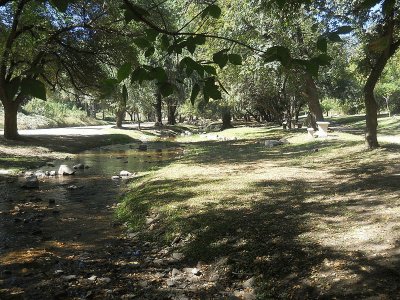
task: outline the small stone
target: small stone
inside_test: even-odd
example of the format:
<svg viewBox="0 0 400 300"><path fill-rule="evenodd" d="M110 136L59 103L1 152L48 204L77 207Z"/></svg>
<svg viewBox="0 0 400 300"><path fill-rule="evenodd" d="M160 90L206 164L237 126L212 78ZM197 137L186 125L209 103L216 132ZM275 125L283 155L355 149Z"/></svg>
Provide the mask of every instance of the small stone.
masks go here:
<svg viewBox="0 0 400 300"><path fill-rule="evenodd" d="M24 182L21 186L22 188L29 189L35 189L39 188L39 184L38 177L35 175L30 175L32 176L25 177L25 181Z"/></svg>
<svg viewBox="0 0 400 300"><path fill-rule="evenodd" d="M62 176L67 175L71 175L75 174L75 170L71 169L68 165L60 165L58 172L58 174Z"/></svg>
<svg viewBox="0 0 400 300"><path fill-rule="evenodd" d="M75 275L69 275L65 276L62 276L62 279L66 280L64 281L69 281L76 280L77 278L77 276Z"/></svg>
<svg viewBox="0 0 400 300"><path fill-rule="evenodd" d="M95 281L97 278L97 276L93 275L87 279L90 281Z"/></svg>
<svg viewBox="0 0 400 300"><path fill-rule="evenodd" d="M255 281L255 277L251 277L251 278L245 281L244 280L243 287L246 288L252 288L254 285Z"/></svg>
<svg viewBox="0 0 400 300"><path fill-rule="evenodd" d="M174 268L171 273L171 274L173 277L178 276L181 274L181 271L175 268Z"/></svg>
<svg viewBox="0 0 400 300"><path fill-rule="evenodd" d="M182 239L181 236L176 236L178 237L175 237L171 244L171 245L178 244L181 240Z"/></svg>
<svg viewBox="0 0 400 300"><path fill-rule="evenodd" d="M168 287L174 287L175 285L175 281L171 279L167 279L167 281L166 282Z"/></svg>
<svg viewBox="0 0 400 300"><path fill-rule="evenodd" d="M176 252L172 254L173 259L177 260L181 260L185 257L183 253L180 253Z"/></svg>
<svg viewBox="0 0 400 300"><path fill-rule="evenodd" d="M192 274L196 276L200 276L201 274L200 270L196 268L193 268L192 270Z"/></svg>
<svg viewBox="0 0 400 300"><path fill-rule="evenodd" d="M99 282L106 283L106 284L111 282L111 279L107 277L103 277L105 278L98 278L98 280Z"/></svg>
<svg viewBox="0 0 400 300"><path fill-rule="evenodd" d="M78 164L73 166L73 169L77 170L78 169L83 169L86 167L82 164L80 163Z"/></svg>
<svg viewBox="0 0 400 300"><path fill-rule="evenodd" d="M209 281L211 282L215 282L218 281L220 277L219 276L218 274L213 274L209 277Z"/></svg>
<svg viewBox="0 0 400 300"><path fill-rule="evenodd" d="M69 190L75 190L79 188L75 185L71 185L66 188Z"/></svg>
<svg viewBox="0 0 400 300"><path fill-rule="evenodd" d="M137 237L139 233L135 232L133 233L131 233L127 234L127 237L132 239Z"/></svg>
<svg viewBox="0 0 400 300"><path fill-rule="evenodd" d="M141 151L147 151L148 148L146 144L141 144L138 146L138 150Z"/></svg>
<svg viewBox="0 0 400 300"><path fill-rule="evenodd" d="M52 177L56 176L57 174L58 173L54 170L50 171L50 174L48 174Z"/></svg>
<svg viewBox="0 0 400 300"><path fill-rule="evenodd" d="M57 270L53 273L56 275L60 275L64 273L64 271L62 270Z"/></svg>
<svg viewBox="0 0 400 300"><path fill-rule="evenodd" d="M123 170L124 171L121 171L119 175L123 177L124 176L132 176L133 174L131 172Z"/></svg>
<svg viewBox="0 0 400 300"><path fill-rule="evenodd" d="M111 179L114 180L120 180L121 178L121 176L112 176Z"/></svg>
<svg viewBox="0 0 400 300"><path fill-rule="evenodd" d="M126 295L122 295L121 298L121 299L125 300L126 299L132 299L136 298L136 294L124 294Z"/></svg>
<svg viewBox="0 0 400 300"><path fill-rule="evenodd" d="M55 167L55 163L53 162L47 162L46 165L50 167Z"/></svg>

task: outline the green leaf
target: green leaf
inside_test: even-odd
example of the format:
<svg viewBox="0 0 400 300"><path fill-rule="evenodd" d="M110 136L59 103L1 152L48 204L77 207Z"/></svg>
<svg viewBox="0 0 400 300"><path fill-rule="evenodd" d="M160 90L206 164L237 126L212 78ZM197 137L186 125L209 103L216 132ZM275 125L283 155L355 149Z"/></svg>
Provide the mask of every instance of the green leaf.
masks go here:
<svg viewBox="0 0 400 300"><path fill-rule="evenodd" d="M319 36L317 42L317 46L318 50L322 51L323 52L327 52L327 39L325 37L321 36Z"/></svg>
<svg viewBox="0 0 400 300"><path fill-rule="evenodd" d="M192 90L190 100L192 105L194 105L196 99L200 91L200 86L196 83L195 85L194 83Z"/></svg>
<svg viewBox="0 0 400 300"><path fill-rule="evenodd" d="M146 58L152 56L155 52L155 48L152 46L150 47L146 50L145 55Z"/></svg>
<svg viewBox="0 0 400 300"><path fill-rule="evenodd" d="M213 61L217 64L218 64L221 69L223 69L226 65L229 59L227 53L228 49L224 49L218 52L214 53L213 57Z"/></svg>
<svg viewBox="0 0 400 300"><path fill-rule="evenodd" d="M362 2L359 6L360 9L370 9L376 5L380 2L382 1L380 0L366 0Z"/></svg>
<svg viewBox="0 0 400 300"><path fill-rule="evenodd" d="M117 80L120 82L124 80L129 77L130 72L131 74L132 67L131 63L124 63L119 69L117 73Z"/></svg>
<svg viewBox="0 0 400 300"><path fill-rule="evenodd" d="M138 37L140 38L135 38L133 41L139 48L144 49L148 48L152 46L150 42L147 39L143 37Z"/></svg>
<svg viewBox="0 0 400 300"><path fill-rule="evenodd" d="M215 18L219 18L220 17L222 12L220 7L217 5L213 4L208 7L208 13L211 17Z"/></svg>
<svg viewBox="0 0 400 300"><path fill-rule="evenodd" d="M168 82L164 82L160 87L160 92L163 97L167 97L173 94L174 92L174 85Z"/></svg>
<svg viewBox="0 0 400 300"><path fill-rule="evenodd" d="M21 91L24 95L28 95L34 97L44 100L46 100L46 89L44 84L40 81L35 79L26 78L21 81Z"/></svg>
<svg viewBox="0 0 400 300"><path fill-rule="evenodd" d="M306 69L308 73L315 77L318 77L319 68L319 64L317 62L310 60L306 65Z"/></svg>
<svg viewBox="0 0 400 300"><path fill-rule="evenodd" d="M162 35L161 40L161 46L162 50L167 50L169 48L170 44L168 35Z"/></svg>
<svg viewBox="0 0 400 300"><path fill-rule="evenodd" d="M215 75L215 76L217 75L217 71L216 70L213 66L207 65L203 65L203 69L206 70L204 71L211 75Z"/></svg>
<svg viewBox="0 0 400 300"><path fill-rule="evenodd" d="M341 42L342 40L339 35L340 34L338 34L335 32L331 32L327 34L327 38L331 41L334 42Z"/></svg>
<svg viewBox="0 0 400 300"><path fill-rule="evenodd" d="M6 83L6 92L8 99L13 99L17 93L20 87L21 83L21 78L19 77L14 77L10 82Z"/></svg>
<svg viewBox="0 0 400 300"><path fill-rule="evenodd" d="M195 53L196 47L197 46L192 37L187 38L186 47L191 54Z"/></svg>
<svg viewBox="0 0 400 300"><path fill-rule="evenodd" d="M217 85L215 85L215 78L213 77L209 77L205 82L205 84L203 89L204 97L207 98L211 98L217 100L217 99L221 99L222 97L221 91L219 90Z"/></svg>
<svg viewBox="0 0 400 300"><path fill-rule="evenodd" d="M383 13L386 15L390 14L393 10L396 3L396 0L386 0L383 2L382 9Z"/></svg>
<svg viewBox="0 0 400 300"><path fill-rule="evenodd" d="M150 77L155 79L159 82L162 83L167 81L168 79L168 77L166 71L161 67L156 67L151 70L149 74Z"/></svg>
<svg viewBox="0 0 400 300"><path fill-rule="evenodd" d="M340 26L342 27L338 27L335 32L335 33L340 34L347 34L349 33L354 29L350 26Z"/></svg>
<svg viewBox="0 0 400 300"><path fill-rule="evenodd" d="M193 37L193 40L195 44L200 45L204 45L206 42L206 37L202 35L197 35Z"/></svg>
<svg viewBox="0 0 400 300"><path fill-rule="evenodd" d="M276 0L276 2L279 8L282 9L283 9L286 4L286 0Z"/></svg>
<svg viewBox="0 0 400 300"><path fill-rule="evenodd" d="M141 21L142 18L148 16L149 16L149 12L145 9L137 5L131 3L127 6L124 6L125 10L124 14L126 23L128 23L133 20L137 21Z"/></svg>
<svg viewBox="0 0 400 300"><path fill-rule="evenodd" d="M145 30L148 41L155 42L159 34L159 32L155 30L150 28Z"/></svg>
<svg viewBox="0 0 400 300"><path fill-rule="evenodd" d="M313 62L314 62L321 66L329 66L331 61L332 61L332 57L331 57L326 54L321 54L316 57L312 58Z"/></svg>
<svg viewBox="0 0 400 300"><path fill-rule="evenodd" d="M242 65L242 57L240 55L236 54L230 54L228 55L229 61L230 63L236 65Z"/></svg>
<svg viewBox="0 0 400 300"><path fill-rule="evenodd" d="M131 83L137 81L140 83L141 83L146 80L149 80L149 72L144 69L145 68L140 67L138 68L136 68L131 75Z"/></svg>
<svg viewBox="0 0 400 300"><path fill-rule="evenodd" d="M50 0L51 4L55 7L61 12L65 13L68 7L69 1L67 0Z"/></svg>
<svg viewBox="0 0 400 300"><path fill-rule="evenodd" d="M264 57L267 62L278 61L280 61L283 66L285 66L289 65L291 61L291 57L289 49L285 47L281 46L275 46L268 48L265 55L264 56Z"/></svg>

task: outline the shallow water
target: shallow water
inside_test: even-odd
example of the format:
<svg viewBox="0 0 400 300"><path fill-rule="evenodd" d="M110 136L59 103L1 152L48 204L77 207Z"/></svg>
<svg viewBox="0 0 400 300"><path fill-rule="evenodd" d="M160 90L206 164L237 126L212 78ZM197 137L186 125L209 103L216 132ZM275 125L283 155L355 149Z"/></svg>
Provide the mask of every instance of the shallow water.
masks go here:
<svg viewBox="0 0 400 300"><path fill-rule="evenodd" d="M0 274L0 286L24 289L35 276L39 276L44 270L38 273L38 269L50 267L45 264L37 265L38 260L57 257L65 259L72 253L76 255L96 250L99 246L102 248L121 234L121 229L113 217L120 193L126 186L127 179L115 180L110 179L114 175L118 175L120 171L125 170L133 173L147 171L165 164L176 159L181 156L183 152L181 148L150 149L142 152L135 149L136 145L126 145L122 146L110 146L84 152L71 159L55 161L55 167L44 166L41 170L57 170L62 163L71 166L81 163L91 168L77 171L75 175L65 176L47 177L40 179L40 188L36 190L24 190L19 187L18 179L12 178L0 181L0 270L7 270L7 275ZM24 278L19 284L9 283L10 278ZM63 267L57 265L51 268L55 269Z"/></svg>

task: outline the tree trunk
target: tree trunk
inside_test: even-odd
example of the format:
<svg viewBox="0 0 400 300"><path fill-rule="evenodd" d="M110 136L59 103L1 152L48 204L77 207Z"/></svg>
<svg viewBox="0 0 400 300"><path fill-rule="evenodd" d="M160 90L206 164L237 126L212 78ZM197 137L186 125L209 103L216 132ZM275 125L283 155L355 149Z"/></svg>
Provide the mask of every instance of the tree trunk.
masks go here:
<svg viewBox="0 0 400 300"><path fill-rule="evenodd" d="M305 77L306 85L306 89L305 93L307 97L309 110L312 116L311 121L311 126L315 129L317 129L316 122L317 121L324 121L323 112L319 101L318 90L314 81L314 80L310 74L306 73Z"/></svg>
<svg viewBox="0 0 400 300"><path fill-rule="evenodd" d="M122 110L118 110L116 114L116 127L118 128L122 128L123 120L124 122L125 111Z"/></svg>
<svg viewBox="0 0 400 300"><path fill-rule="evenodd" d="M158 126L162 126L162 97L160 92L157 92L156 97L156 102L155 106L156 114L156 121L155 125Z"/></svg>
<svg viewBox="0 0 400 300"><path fill-rule="evenodd" d="M231 122L231 112L229 108L224 108L222 111L222 126L221 130L230 129L228 128L233 128L233 126Z"/></svg>
<svg viewBox="0 0 400 300"><path fill-rule="evenodd" d="M373 149L379 147L379 144L377 140L377 128L378 124L377 119L377 115L378 107L374 95L373 91L375 86L368 86L366 85L364 89L365 104L366 112L366 134L365 136L367 148Z"/></svg>
<svg viewBox="0 0 400 300"><path fill-rule="evenodd" d="M176 107L175 105L171 105L169 106L168 107L168 124L171 125L175 125L176 123L176 114L175 116L176 111Z"/></svg>
<svg viewBox="0 0 400 300"><path fill-rule="evenodd" d="M14 102L5 102L4 100L3 104L4 110L4 137L7 139L11 140L15 140L19 137L17 125L17 121L18 103Z"/></svg>

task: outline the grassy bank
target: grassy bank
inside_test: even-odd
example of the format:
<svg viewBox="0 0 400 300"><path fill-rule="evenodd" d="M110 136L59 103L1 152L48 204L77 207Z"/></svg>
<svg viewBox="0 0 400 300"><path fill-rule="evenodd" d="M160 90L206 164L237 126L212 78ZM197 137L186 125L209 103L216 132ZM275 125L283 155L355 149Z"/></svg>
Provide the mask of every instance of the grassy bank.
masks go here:
<svg viewBox="0 0 400 300"><path fill-rule="evenodd" d="M398 193L400 170L393 162L400 160L399 145L383 144L383 148L366 152L362 136L339 132L332 133L328 139L312 139L303 131L284 132L279 128L232 128L214 136L179 137L176 142L187 149L184 158L133 182L117 211L118 217L129 224L132 230L141 232L142 240L149 241L166 256L177 251L184 253L183 265L194 264L200 261L209 266L215 265L225 257L227 273L200 292L212 294L238 290L239 296L249 291L261 299L274 298L363 297L397 293L397 278L394 263L400 230L400 198ZM263 140L288 138L289 144L270 148L265 147ZM254 290L240 284L250 278L255 280ZM179 235L184 241L173 248L169 246Z"/></svg>

